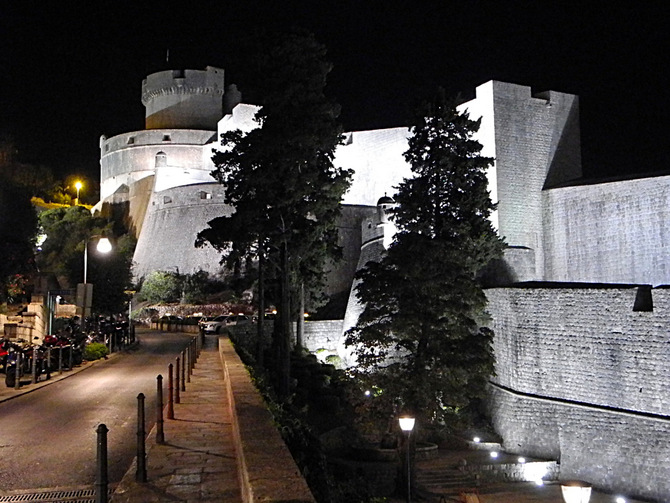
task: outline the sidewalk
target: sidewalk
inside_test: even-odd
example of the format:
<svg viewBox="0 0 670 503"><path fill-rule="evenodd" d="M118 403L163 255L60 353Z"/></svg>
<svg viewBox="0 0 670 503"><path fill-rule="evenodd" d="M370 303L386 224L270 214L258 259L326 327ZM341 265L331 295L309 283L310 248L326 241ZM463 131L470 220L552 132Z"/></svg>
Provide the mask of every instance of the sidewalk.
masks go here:
<svg viewBox="0 0 670 503"><path fill-rule="evenodd" d="M209 339L201 352L191 376L190 382L186 382L185 391L180 392L180 403L174 405L174 420L168 420L165 414L164 427L165 445L156 445L156 427L153 428L146 441L147 461L147 483L136 483L136 460L116 488L111 500L113 503L214 502L227 502L236 503L242 501L232 435L232 425L225 391L223 371L216 341ZM164 382L164 401L167 409L167 378Z"/></svg>

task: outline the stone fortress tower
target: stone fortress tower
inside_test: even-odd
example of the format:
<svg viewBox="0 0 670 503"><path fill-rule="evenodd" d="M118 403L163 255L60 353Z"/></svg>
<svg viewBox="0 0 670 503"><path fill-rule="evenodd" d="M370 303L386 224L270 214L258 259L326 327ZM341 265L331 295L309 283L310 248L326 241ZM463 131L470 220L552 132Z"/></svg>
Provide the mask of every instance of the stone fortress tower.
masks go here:
<svg viewBox="0 0 670 503"><path fill-rule="evenodd" d="M488 174L490 194L499 207L492 219L509 246L499 278L500 286L486 290L495 334L496 375L491 380L490 409L493 423L509 452L561 460L561 478L584 479L605 490L670 502L670 400L667 387L670 380L670 291L664 286L670 284L670 175L589 183L582 181L578 97L553 91L534 94L528 86L491 81L476 88L476 97L460 107L482 121L478 135L485 155L496 159ZM147 77L142 86L142 100L146 108L146 129L101 139L101 203L121 203L139 240L134 257L136 278L157 270L220 273L219 256L212 248L193 248L196 235L213 218L233 210L223 202L223 187L211 178L213 152L218 148L218 133L233 129L252 130L257 106L242 104L234 87L224 87L223 71L209 66L205 70L163 71ZM383 213L391 202L381 197L411 173L402 155L407 149L408 128L350 132L336 152L335 164L355 170L352 186L343 199L339 229L345 260L328 274L329 293L350 298L344 319L329 324L329 332L312 348L306 326L306 345L314 350L332 342L331 351L347 356L341 345L343 331L355 323L360 310L351 291L354 271L379 258L395 232Z"/></svg>

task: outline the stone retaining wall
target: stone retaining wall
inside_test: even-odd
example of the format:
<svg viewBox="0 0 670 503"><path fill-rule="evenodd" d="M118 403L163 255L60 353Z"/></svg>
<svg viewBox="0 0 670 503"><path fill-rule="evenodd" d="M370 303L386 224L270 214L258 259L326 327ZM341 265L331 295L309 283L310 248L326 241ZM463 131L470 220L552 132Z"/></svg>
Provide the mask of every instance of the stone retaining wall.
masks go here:
<svg viewBox="0 0 670 503"><path fill-rule="evenodd" d="M222 336L219 340L219 350L223 366L227 392L231 409L232 425L238 463L238 470L243 499L247 503L261 502L266 503L290 502L295 503L317 503L276 427L263 399L254 385L248 372L236 353L229 339Z"/></svg>

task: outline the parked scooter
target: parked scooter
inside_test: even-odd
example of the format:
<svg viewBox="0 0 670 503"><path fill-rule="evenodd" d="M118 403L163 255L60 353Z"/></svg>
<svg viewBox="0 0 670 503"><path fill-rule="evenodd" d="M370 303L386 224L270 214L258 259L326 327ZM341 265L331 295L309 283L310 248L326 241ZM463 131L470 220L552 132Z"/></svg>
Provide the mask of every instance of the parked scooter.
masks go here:
<svg viewBox="0 0 670 503"><path fill-rule="evenodd" d="M33 357L35 358L36 372L36 376L39 381L43 376L47 381L51 376L51 369L43 347L31 346L25 348L17 344L10 343L5 360L5 382L8 387L14 387L16 383L16 379L28 375L32 374Z"/></svg>

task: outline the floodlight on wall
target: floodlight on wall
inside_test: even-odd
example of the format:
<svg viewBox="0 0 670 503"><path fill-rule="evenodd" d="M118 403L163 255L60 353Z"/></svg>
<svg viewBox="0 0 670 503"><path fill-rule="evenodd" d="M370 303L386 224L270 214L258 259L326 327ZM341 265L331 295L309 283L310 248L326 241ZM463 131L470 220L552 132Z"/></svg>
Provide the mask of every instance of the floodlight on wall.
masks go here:
<svg viewBox="0 0 670 503"><path fill-rule="evenodd" d="M561 482L561 490L563 499L565 503L589 503L591 492L591 486L588 482L574 480L572 481L565 481Z"/></svg>

